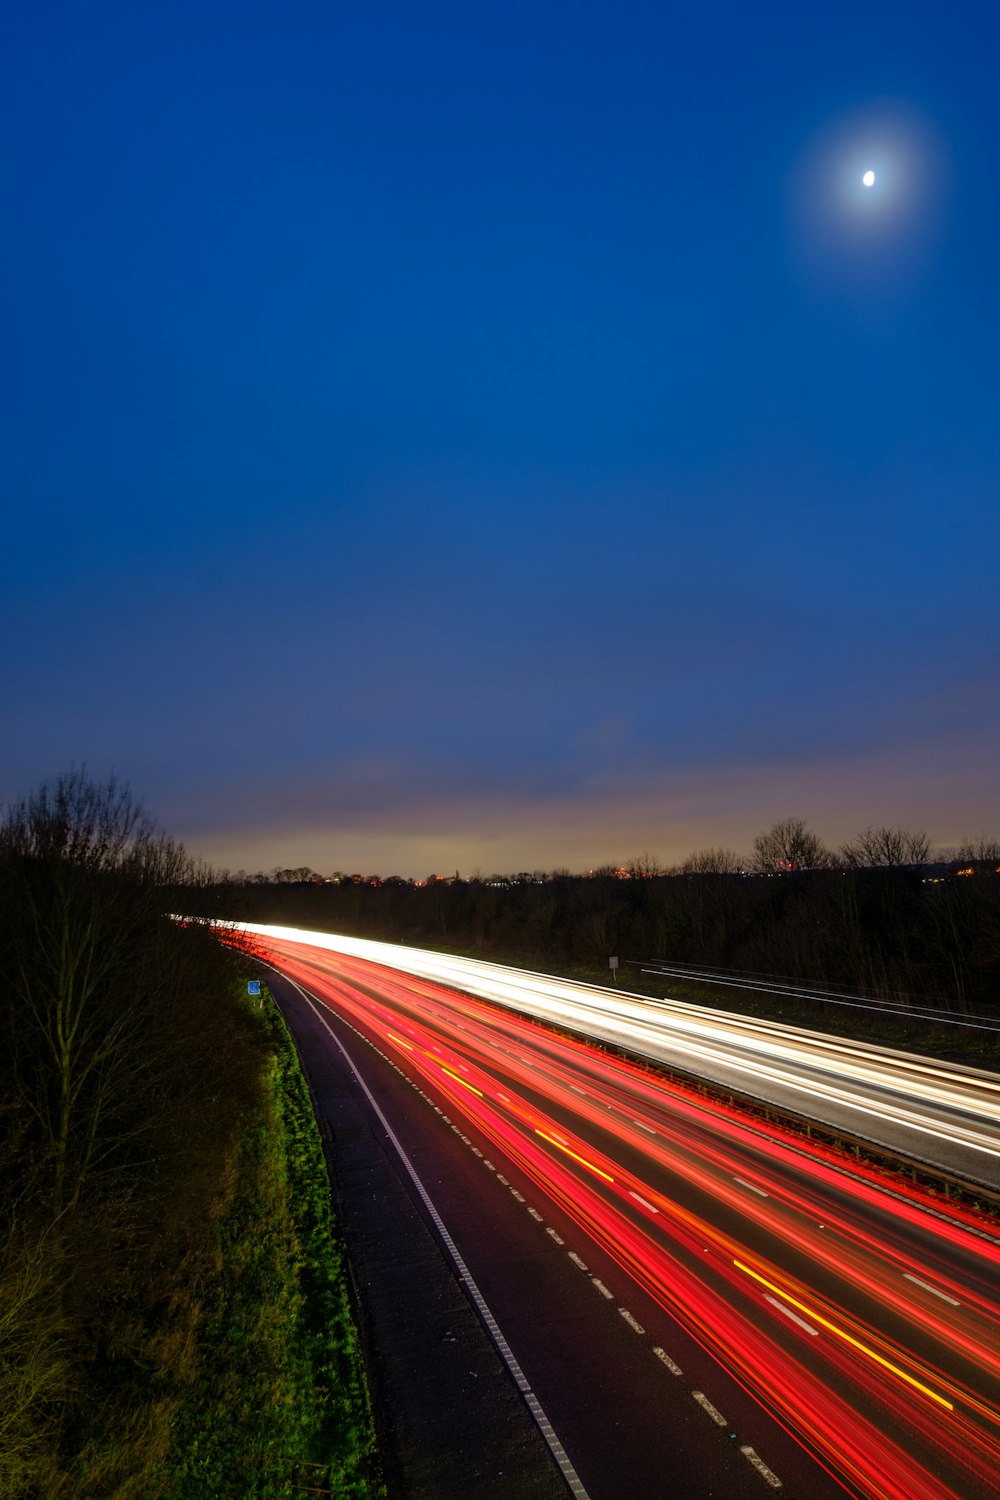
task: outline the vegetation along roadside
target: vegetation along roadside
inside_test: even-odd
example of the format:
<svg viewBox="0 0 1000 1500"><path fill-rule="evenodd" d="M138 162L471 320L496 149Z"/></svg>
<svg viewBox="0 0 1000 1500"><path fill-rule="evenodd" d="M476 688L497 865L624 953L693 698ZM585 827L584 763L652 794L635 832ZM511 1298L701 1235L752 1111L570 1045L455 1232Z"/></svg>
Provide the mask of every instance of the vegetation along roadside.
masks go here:
<svg viewBox="0 0 1000 1500"><path fill-rule="evenodd" d="M369 1407L318 1134L305 1083L283 1023L267 998L259 1009L246 998L248 955L218 943L202 925L171 922L166 895L197 876L182 849L157 830L123 788L73 773L9 809L0 829L0 1357L0 1493L11 1500L168 1500L328 1493L359 1500L380 1495Z"/></svg>

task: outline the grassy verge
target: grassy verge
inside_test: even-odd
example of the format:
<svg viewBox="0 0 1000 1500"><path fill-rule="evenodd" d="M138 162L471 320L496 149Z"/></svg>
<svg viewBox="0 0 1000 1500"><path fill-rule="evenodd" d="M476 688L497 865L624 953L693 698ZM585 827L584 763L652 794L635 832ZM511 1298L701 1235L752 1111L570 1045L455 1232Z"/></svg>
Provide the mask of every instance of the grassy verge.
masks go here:
<svg viewBox="0 0 1000 1500"><path fill-rule="evenodd" d="M384 1495L377 1473L369 1399L350 1305L343 1259L334 1225L322 1149L309 1094L285 1025L268 996L263 1005L274 1048L263 1105L240 1139L228 1201L218 1221L216 1262L200 1290L201 1312L186 1397L173 1422L164 1500L238 1500L315 1493L360 1500Z"/></svg>

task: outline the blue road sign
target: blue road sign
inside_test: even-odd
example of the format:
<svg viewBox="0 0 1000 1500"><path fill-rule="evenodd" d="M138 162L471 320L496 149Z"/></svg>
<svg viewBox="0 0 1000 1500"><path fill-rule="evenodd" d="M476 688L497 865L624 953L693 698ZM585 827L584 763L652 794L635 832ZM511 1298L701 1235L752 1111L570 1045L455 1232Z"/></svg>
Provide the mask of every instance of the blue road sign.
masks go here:
<svg viewBox="0 0 1000 1500"><path fill-rule="evenodd" d="M248 995L260 995L260 980L248 980Z"/></svg>

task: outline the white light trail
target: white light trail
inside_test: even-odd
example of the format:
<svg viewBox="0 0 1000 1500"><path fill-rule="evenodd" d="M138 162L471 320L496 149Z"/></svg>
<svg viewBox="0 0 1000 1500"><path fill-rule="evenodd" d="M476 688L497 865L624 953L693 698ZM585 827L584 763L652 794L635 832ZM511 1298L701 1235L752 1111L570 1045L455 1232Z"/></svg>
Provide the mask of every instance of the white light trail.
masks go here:
<svg viewBox="0 0 1000 1500"><path fill-rule="evenodd" d="M270 939L299 943L389 967L472 994L681 1068L865 1137L890 1149L901 1150L903 1133L919 1135L914 1150L925 1160L948 1170L962 1171L988 1186L1000 1183L1000 1077L987 1072L703 1006L609 990L535 972L398 945L274 925L218 923Z"/></svg>

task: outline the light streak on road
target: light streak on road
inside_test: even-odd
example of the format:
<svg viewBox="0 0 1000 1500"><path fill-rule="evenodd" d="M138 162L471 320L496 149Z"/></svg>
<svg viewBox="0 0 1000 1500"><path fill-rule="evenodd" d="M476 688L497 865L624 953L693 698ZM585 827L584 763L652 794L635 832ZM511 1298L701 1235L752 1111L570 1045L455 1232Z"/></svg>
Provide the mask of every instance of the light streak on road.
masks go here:
<svg viewBox="0 0 1000 1500"><path fill-rule="evenodd" d="M891 1151L907 1151L924 1161L994 1189L1000 1186L1000 1079L994 1074L759 1019L669 1000L655 1000L501 966L402 946L282 927L245 924L245 930L270 940L297 941L382 965L470 993L700 1075L873 1141Z"/></svg>
<svg viewBox="0 0 1000 1500"><path fill-rule="evenodd" d="M407 975L296 935L270 939L271 960L370 1038L484 1142L592 1239L666 1315L686 1330L848 1493L869 1500L980 1500L995 1494L1000 1462L1000 1242L957 1206L932 1213L916 1192L883 1190L871 1173L851 1178L829 1152L807 1150L804 1142L632 1064L446 987L426 975Z"/></svg>
<svg viewBox="0 0 1000 1500"><path fill-rule="evenodd" d="M838 1337L844 1340L869 1358L880 1364L900 1379L907 1382L930 1399L937 1402L949 1411L955 1410L953 1403L917 1380L912 1376L850 1335L844 1330L798 1300L738 1260L733 1260L736 1267L765 1286L774 1294Z"/></svg>

